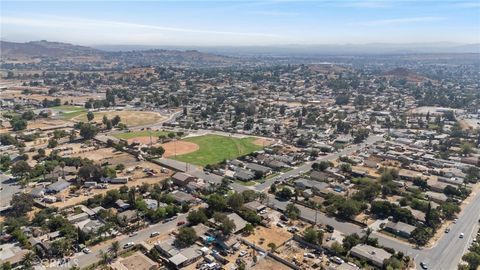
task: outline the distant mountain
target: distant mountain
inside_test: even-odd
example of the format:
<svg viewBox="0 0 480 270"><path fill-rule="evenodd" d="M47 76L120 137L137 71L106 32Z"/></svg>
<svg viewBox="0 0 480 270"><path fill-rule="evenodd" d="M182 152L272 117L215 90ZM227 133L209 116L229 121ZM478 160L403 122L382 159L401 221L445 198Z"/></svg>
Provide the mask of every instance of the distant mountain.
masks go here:
<svg viewBox="0 0 480 270"><path fill-rule="evenodd" d="M85 58L91 57L93 61L100 60L104 60L136 66L168 64L197 66L206 65L222 65L236 63L242 61L234 57L202 52L195 50L169 50L161 49L136 50L120 51L106 51L89 47L74 45L66 43L43 41L34 41L23 43L0 41L0 54L2 59L28 58L32 59L41 57L46 58L56 58L56 59L80 57Z"/></svg>
<svg viewBox="0 0 480 270"><path fill-rule="evenodd" d="M480 53L480 44L466 44L442 42L436 43L417 43L403 44L381 43L359 44L338 44L286 45L256 46L182 46L171 47L173 46L133 45L98 45L93 47L108 51L142 50L161 49L166 49L197 50L203 52L217 54L236 56L256 56L279 57L304 57L334 55L360 55L369 54L373 55L386 54L431 54L436 53L441 54L456 53Z"/></svg>
<svg viewBox="0 0 480 270"><path fill-rule="evenodd" d="M66 43L43 41L33 41L24 43L20 43L4 41L0 41L0 53L2 58L23 57L29 58L42 57L47 57L60 58L65 57L88 56L97 56L102 52L98 50L88 47L74 45Z"/></svg>

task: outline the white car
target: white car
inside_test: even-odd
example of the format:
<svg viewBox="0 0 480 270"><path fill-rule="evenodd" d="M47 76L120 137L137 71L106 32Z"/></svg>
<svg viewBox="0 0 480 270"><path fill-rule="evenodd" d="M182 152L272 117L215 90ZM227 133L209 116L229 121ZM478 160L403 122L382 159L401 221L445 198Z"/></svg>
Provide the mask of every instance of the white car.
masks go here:
<svg viewBox="0 0 480 270"><path fill-rule="evenodd" d="M247 255L247 251L244 250L239 253L239 257L245 257L243 256Z"/></svg>
<svg viewBox="0 0 480 270"><path fill-rule="evenodd" d="M126 249L133 247L135 244L134 242L129 242L125 244L124 244L123 248Z"/></svg>
<svg viewBox="0 0 480 270"><path fill-rule="evenodd" d="M460 238L464 238L464 233L460 233L459 239Z"/></svg>
<svg viewBox="0 0 480 270"><path fill-rule="evenodd" d="M88 254L92 251L88 248L85 248L81 251L84 252L86 254Z"/></svg>

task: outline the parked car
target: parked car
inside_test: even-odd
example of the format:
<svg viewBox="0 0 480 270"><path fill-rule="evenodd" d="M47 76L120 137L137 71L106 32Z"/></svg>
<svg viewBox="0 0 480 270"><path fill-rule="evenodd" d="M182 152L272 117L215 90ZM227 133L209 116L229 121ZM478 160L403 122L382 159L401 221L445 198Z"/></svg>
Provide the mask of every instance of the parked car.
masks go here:
<svg viewBox="0 0 480 270"><path fill-rule="evenodd" d="M247 252L248 251L244 250L239 253L239 257L245 257L243 256L247 255Z"/></svg>
<svg viewBox="0 0 480 270"><path fill-rule="evenodd" d="M185 224L187 222L183 221L179 221L178 223L177 221L177 226L180 226Z"/></svg>
<svg viewBox="0 0 480 270"><path fill-rule="evenodd" d="M337 256L333 256L335 257L330 257L330 261L331 261L338 264L343 264L344 262L345 261Z"/></svg>
<svg viewBox="0 0 480 270"><path fill-rule="evenodd" d="M281 228L287 227L286 226L284 223L280 222L279 221L276 225Z"/></svg>
<svg viewBox="0 0 480 270"><path fill-rule="evenodd" d="M86 254L92 253L90 252L92 251L88 248L85 248L81 251L84 252Z"/></svg>
<svg viewBox="0 0 480 270"><path fill-rule="evenodd" d="M459 238L464 238L464 233L463 232L461 233L460 234Z"/></svg>
<svg viewBox="0 0 480 270"><path fill-rule="evenodd" d="M449 233L450 229L451 228L446 228L445 231L445 233Z"/></svg>
<svg viewBox="0 0 480 270"><path fill-rule="evenodd" d="M159 235L161 233L157 232L152 232L150 235L150 237L154 237Z"/></svg>
<svg viewBox="0 0 480 270"><path fill-rule="evenodd" d="M421 261L420 265L422 268L423 269L428 269L428 265L426 263L422 262Z"/></svg>
<svg viewBox="0 0 480 270"><path fill-rule="evenodd" d="M126 249L130 248L136 245L135 244L134 242L129 242L125 244L124 244L123 248Z"/></svg>

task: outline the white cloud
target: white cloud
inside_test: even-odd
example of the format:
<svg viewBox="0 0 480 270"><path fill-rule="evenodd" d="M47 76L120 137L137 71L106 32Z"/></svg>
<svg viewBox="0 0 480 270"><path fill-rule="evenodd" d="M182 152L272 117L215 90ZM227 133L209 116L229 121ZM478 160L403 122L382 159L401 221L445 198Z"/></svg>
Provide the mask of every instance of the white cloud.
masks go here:
<svg viewBox="0 0 480 270"><path fill-rule="evenodd" d="M220 31L172 27L153 25L124 22L81 19L58 17L47 17L43 18L29 19L10 17L2 17L0 20L1 25L15 25L35 27L40 27L38 26L53 28L62 28L83 29L91 27L100 27L104 29L111 29L113 28L125 30L126 28L129 29L145 30L145 29L166 31L171 32L182 32L202 34L228 35L241 36L259 36L275 38L276 37L281 37L278 35L265 33L245 32Z"/></svg>
<svg viewBox="0 0 480 270"><path fill-rule="evenodd" d="M438 21L446 19L442 17L430 17L426 16L428 17L415 17L401 18L389 19L375 20L357 23L357 25L372 26L394 25L403 24L419 23L424 22L431 22Z"/></svg>

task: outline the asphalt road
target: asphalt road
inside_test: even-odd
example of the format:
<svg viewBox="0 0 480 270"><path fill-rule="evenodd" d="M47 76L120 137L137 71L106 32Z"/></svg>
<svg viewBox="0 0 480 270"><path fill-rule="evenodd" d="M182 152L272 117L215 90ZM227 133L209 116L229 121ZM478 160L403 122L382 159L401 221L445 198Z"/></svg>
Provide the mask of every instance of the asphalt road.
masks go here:
<svg viewBox="0 0 480 270"><path fill-rule="evenodd" d="M15 181L9 180L9 176L0 173L0 188L1 186L0 195L0 208L2 208L10 205L10 202L14 194L21 191L21 186L16 183Z"/></svg>
<svg viewBox="0 0 480 270"><path fill-rule="evenodd" d="M265 182L254 186L254 189L259 192L264 191L272 185L276 181L282 182L286 180L291 178L296 177L306 172L310 171L314 162L326 161L330 161L335 160L344 155L349 155L357 151L373 144L383 139L381 136L377 136L371 135L363 143L359 144L351 145L345 148L338 152L328 154L320 157L315 161L306 162L300 166L289 171L272 178L265 180Z"/></svg>
<svg viewBox="0 0 480 270"><path fill-rule="evenodd" d="M427 263L429 269L435 269L444 270L457 269L457 266L461 260L461 257L466 253L468 248L472 242L479 228L480 210L480 193L478 193L472 201L471 201L460 215L456 224L452 224L449 233L445 233L443 237L437 242L435 246L429 249L420 250L416 252L416 262L418 266L422 262ZM459 237L461 233L464 233L464 238Z"/></svg>
<svg viewBox="0 0 480 270"><path fill-rule="evenodd" d="M480 226L479 224L480 214L480 194L479 192L459 216L457 223L452 225L450 232L446 234L431 248L417 248L410 244L377 232L372 232L372 237L377 238L380 245L392 248L414 258L417 265L417 269L421 269L420 263L425 262L429 269L448 270L456 269L461 260L461 258L467 251ZM337 230L346 235L356 233L361 235L365 232L360 226L328 216L321 212L316 213L313 209L305 207L301 205L297 205L301 212L301 217L313 223L319 223L331 225ZM267 180L265 183L250 187L243 186L235 183L231 186L237 191L241 191L252 188L260 192L270 187L270 185L276 181L284 181L290 178L298 176L310 170L313 162L307 162L301 166L278 176ZM328 161L334 160L343 155L348 155L365 147L373 144L383 138L376 136L370 136L364 143L348 147L337 153L333 153L326 156L321 156L317 161L327 160ZM269 196L269 205L280 210L285 210L286 205L291 202L281 201L277 200L274 196ZM465 234L465 238L459 238L461 233Z"/></svg>
<svg viewBox="0 0 480 270"><path fill-rule="evenodd" d="M161 235L165 235L176 228L177 228L177 222L182 221L186 221L186 214L181 214L174 220L169 222L163 223L157 223L146 228L138 231L138 234L131 236L120 235L115 239L120 243L121 249L123 249L123 245L130 242L134 242L135 244L139 244L144 241L150 238L151 232L159 232ZM76 254L70 258L70 263L77 263L80 268L86 267L101 260L100 253L100 249L107 253L110 247L109 245L98 248L92 247L91 253L87 254L81 252ZM59 267L49 267L55 269L69 269L68 265L63 265Z"/></svg>

